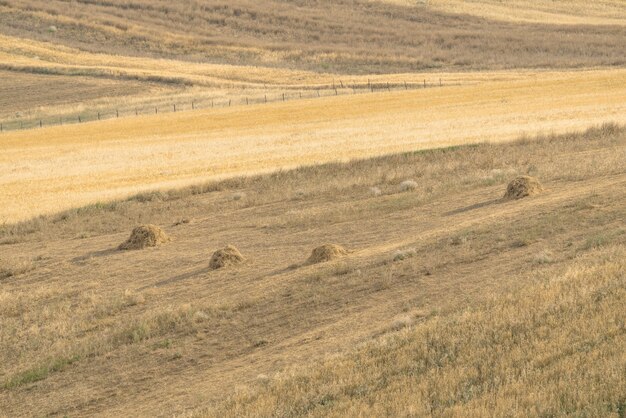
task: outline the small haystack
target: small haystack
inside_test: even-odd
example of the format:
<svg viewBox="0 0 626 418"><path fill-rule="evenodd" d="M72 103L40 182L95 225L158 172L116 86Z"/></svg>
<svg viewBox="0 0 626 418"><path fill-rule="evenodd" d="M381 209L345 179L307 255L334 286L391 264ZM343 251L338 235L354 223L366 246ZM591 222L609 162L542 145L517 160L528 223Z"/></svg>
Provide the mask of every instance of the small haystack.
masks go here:
<svg viewBox="0 0 626 418"><path fill-rule="evenodd" d="M508 184L507 190L504 197L507 199L518 199L523 198L528 196L532 196L540 193L544 190L541 184L536 178L528 176L520 176L515 179Z"/></svg>
<svg viewBox="0 0 626 418"><path fill-rule="evenodd" d="M342 247L338 245L334 244L326 244L321 246L314 249L311 255L307 261L307 264L314 264L321 263L337 259L343 257L349 253Z"/></svg>
<svg viewBox="0 0 626 418"><path fill-rule="evenodd" d="M137 250L149 247L155 247L170 240L169 238L162 229L157 226L147 224L149 225L142 225L135 228L128 239L117 248L120 250Z"/></svg>
<svg viewBox="0 0 626 418"><path fill-rule="evenodd" d="M241 264L245 260L244 258L237 248L231 245L229 245L222 249L218 250L214 252L211 258L209 266L213 270L234 265Z"/></svg>

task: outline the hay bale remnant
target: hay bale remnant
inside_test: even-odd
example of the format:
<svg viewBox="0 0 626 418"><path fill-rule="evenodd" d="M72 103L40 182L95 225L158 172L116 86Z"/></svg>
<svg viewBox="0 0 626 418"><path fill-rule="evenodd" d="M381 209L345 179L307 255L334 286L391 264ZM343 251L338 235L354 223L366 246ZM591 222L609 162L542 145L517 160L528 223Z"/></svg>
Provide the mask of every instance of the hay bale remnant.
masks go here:
<svg viewBox="0 0 626 418"><path fill-rule="evenodd" d="M210 268L214 270L243 263L245 260L244 258L237 248L231 245L225 246L225 248L215 251L212 256L209 265Z"/></svg>
<svg viewBox="0 0 626 418"><path fill-rule="evenodd" d="M540 193L544 190L542 185L536 178L529 176L520 176L511 181L508 185L506 192L504 196L505 199L519 199L530 196L536 195Z"/></svg>
<svg viewBox="0 0 626 418"><path fill-rule="evenodd" d="M334 244L325 244L316 248L312 251L311 255L307 261L307 264L316 264L331 261L343 257L349 253L342 247L338 245Z"/></svg>
<svg viewBox="0 0 626 418"><path fill-rule="evenodd" d="M151 247L155 247L170 240L163 230L157 226L148 224L146 225L142 225L134 228L128 240L121 244L118 248L120 250L137 250Z"/></svg>

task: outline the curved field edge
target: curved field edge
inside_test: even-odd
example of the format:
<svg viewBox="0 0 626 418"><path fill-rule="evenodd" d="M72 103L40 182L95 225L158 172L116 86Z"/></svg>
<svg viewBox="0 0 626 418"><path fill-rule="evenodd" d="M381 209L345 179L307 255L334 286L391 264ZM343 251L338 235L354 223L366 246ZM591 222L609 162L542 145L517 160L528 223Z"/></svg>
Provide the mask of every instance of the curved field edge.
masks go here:
<svg viewBox="0 0 626 418"><path fill-rule="evenodd" d="M4 133L0 142L0 163L9 169L0 176L0 192L7 201L0 209L0 222L12 222L100 201L114 200L148 190L174 188L211 180L254 174L318 163L365 158L423 149L490 141L496 142L513 140L522 133L562 133L609 121L626 123L626 72L620 70L541 74L517 80L409 91L399 91L362 95L348 95L219 109L182 112L47 128L23 132Z"/></svg>

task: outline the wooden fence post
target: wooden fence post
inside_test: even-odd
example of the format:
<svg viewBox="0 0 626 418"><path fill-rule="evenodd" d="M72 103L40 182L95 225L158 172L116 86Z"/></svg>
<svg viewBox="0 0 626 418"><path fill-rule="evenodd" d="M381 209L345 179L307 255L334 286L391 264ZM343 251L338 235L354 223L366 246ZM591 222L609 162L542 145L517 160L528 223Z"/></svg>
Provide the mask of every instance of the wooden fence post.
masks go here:
<svg viewBox="0 0 626 418"><path fill-rule="evenodd" d="M78 122L81 123L82 123L80 115L78 117Z"/></svg>
<svg viewBox="0 0 626 418"><path fill-rule="evenodd" d="M173 104L173 109L175 113L176 111L176 104Z"/></svg>
<svg viewBox="0 0 626 418"><path fill-rule="evenodd" d="M229 108L231 105L231 99L229 99Z"/></svg>
<svg viewBox="0 0 626 418"><path fill-rule="evenodd" d="M195 110L195 104L193 100L191 104L192 106L192 110Z"/></svg>
<svg viewBox="0 0 626 418"><path fill-rule="evenodd" d="M98 120L100 120L100 112L98 112L97 115Z"/></svg>
<svg viewBox="0 0 626 418"><path fill-rule="evenodd" d="M248 105L249 104L248 97L246 97L246 105Z"/></svg>
<svg viewBox="0 0 626 418"><path fill-rule="evenodd" d="M334 89L335 91L335 95L338 95L338 92L336 88Z"/></svg>
<svg viewBox="0 0 626 418"><path fill-rule="evenodd" d="M158 114L158 107L155 106L155 114Z"/></svg>
<svg viewBox="0 0 626 418"><path fill-rule="evenodd" d="M408 86L406 81L404 82L405 88L405 90L408 90Z"/></svg>
<svg viewBox="0 0 626 418"><path fill-rule="evenodd" d="M120 110L116 109L116 117L119 118L119 111Z"/></svg>
<svg viewBox="0 0 626 418"><path fill-rule="evenodd" d="M426 81L424 78L423 86L424 84L424 88L426 88Z"/></svg>
<svg viewBox="0 0 626 418"><path fill-rule="evenodd" d="M135 115L138 116L138 111L136 107L135 110Z"/></svg>
<svg viewBox="0 0 626 418"><path fill-rule="evenodd" d="M41 129L42 125L43 127L42 121L40 118L40 125L39 123Z"/></svg>
<svg viewBox="0 0 626 418"><path fill-rule="evenodd" d="M3 125L4 124L0 123L0 132L3 132Z"/></svg>

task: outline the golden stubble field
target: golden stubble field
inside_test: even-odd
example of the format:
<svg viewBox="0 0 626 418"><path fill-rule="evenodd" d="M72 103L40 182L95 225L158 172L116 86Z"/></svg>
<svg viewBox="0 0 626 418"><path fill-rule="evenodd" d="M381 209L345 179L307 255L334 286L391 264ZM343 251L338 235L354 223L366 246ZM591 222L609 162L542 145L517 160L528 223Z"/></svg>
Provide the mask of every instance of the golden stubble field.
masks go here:
<svg viewBox="0 0 626 418"><path fill-rule="evenodd" d="M410 153L348 163L308 167L249 179L235 179L197 189L92 207L33 222L22 228L0 228L0 416L177 416L216 405L216 416L301 416L311 410L321 417L334 411L336 416L352 415L345 408L357 407L367 416L386 415L376 408L405 408L407 404L455 416L455 409L508 408L511 392L519 393L516 414L528 416L535 406L551 412L561 407L605 411L623 395L625 356L615 349L624 339L624 311L618 309L624 281L608 274L588 275L587 262L602 264L606 255L618 260L626 242L624 222L626 131L616 125L607 125L587 133ZM409 351L417 355L424 340L431 349L414 362L405 350L373 350L382 357L350 368L351 357L331 358L395 330L415 327L419 333ZM161 226L172 239L160 247L137 251L115 250L140 222ZM544 184L544 193L522 200L502 199L508 181L521 174L532 174ZM208 267L212 251L233 243L247 259L243 265L215 271ZM304 264L312 249L324 243L338 243L350 251L344 258L319 265ZM484 298L500 298L511 290L524 288L538 297L524 303L482 311ZM540 292L543 276L558 282L564 271L582 268L586 275L576 281L562 280L566 291ZM395 393L393 382L417 381L411 372L428 363L415 396ZM604 379L588 397L575 398L587 377L600 375ZM307 365L304 379L289 379L291 368ZM378 379L385 358L399 359L401 367L393 360ZM390 402L364 402L379 393ZM416 181L412 190L400 186L406 180ZM247 389L260 391L257 397L246 398ZM321 403L327 393L334 402ZM522 299L513 294L501 301Z"/></svg>
<svg viewBox="0 0 626 418"><path fill-rule="evenodd" d="M526 133L568 131L607 121L626 122L626 70L598 70L573 72L517 73L512 81L486 81L484 72L477 76L478 83L424 90L341 96L307 100L123 119L10 133L0 136L0 194L3 198L0 214L0 222L13 222L78 206L119 198L150 189L178 187L205 180L259 173L278 169L420 149L487 141L506 141ZM501 79L504 73L495 73L492 78Z"/></svg>

